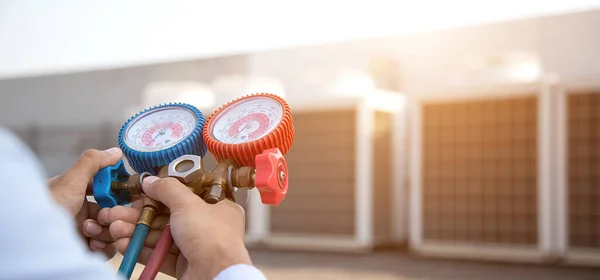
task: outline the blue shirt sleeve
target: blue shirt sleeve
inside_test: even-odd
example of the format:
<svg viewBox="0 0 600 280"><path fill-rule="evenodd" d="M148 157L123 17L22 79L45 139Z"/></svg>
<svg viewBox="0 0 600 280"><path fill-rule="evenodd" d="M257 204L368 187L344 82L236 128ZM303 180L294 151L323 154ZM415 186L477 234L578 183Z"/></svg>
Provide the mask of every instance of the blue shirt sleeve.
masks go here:
<svg viewBox="0 0 600 280"><path fill-rule="evenodd" d="M11 133L0 127L0 237L0 280L44 280L48 279L75 280L101 280L120 279L113 268L106 262L100 254L89 251L79 235L72 217L54 202L46 183L46 179L41 165L32 152ZM221 272L215 280L267 280L261 271L250 265L237 264L229 267Z"/></svg>
<svg viewBox="0 0 600 280"><path fill-rule="evenodd" d="M62 279L67 280L94 279L118 279L115 270L97 253L91 253L78 234L73 218L54 202L47 186L45 176L40 164L36 159L32 152L11 133L4 129L0 128L0 236L0 279L18 280L23 279Z"/></svg>

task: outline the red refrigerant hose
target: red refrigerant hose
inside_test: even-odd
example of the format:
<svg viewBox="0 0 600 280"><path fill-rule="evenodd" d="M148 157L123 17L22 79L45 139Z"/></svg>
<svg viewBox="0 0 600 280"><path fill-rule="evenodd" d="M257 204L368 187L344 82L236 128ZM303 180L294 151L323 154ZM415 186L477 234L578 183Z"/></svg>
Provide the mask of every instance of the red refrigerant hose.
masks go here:
<svg viewBox="0 0 600 280"><path fill-rule="evenodd" d="M154 249L152 254L140 276L139 280L153 280L156 276L161 268L162 264L169 252L169 251L173 244L173 240L169 225L166 225L160 238Z"/></svg>

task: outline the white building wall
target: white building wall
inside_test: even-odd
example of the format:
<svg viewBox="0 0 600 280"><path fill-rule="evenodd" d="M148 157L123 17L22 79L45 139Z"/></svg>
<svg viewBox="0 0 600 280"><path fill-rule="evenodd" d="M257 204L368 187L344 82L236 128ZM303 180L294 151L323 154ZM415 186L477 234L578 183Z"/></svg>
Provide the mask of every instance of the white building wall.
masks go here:
<svg viewBox="0 0 600 280"><path fill-rule="evenodd" d="M527 52L539 56L544 71L558 73L562 78L570 80L591 79L600 76L600 36L595 35L600 27L600 11L588 12L512 22L471 27L447 31L442 31L399 38L368 40L353 43L291 49L255 54L250 57L250 72L281 78L292 98L305 98L319 95L319 86L313 88L310 83L315 77L331 81L335 72L343 69L361 71L368 71L369 58L378 53L385 53L396 58L400 63L403 86L402 91L410 93L431 91L460 85L458 72L462 71L468 55L503 54L510 52Z"/></svg>
<svg viewBox="0 0 600 280"><path fill-rule="evenodd" d="M187 80L203 82L209 81L220 75L246 72L246 59L244 55L198 61L192 61L109 70L9 80L0 80L0 126L19 127L34 125L49 126L80 125L96 125L105 123L121 125L126 117L125 113L127 109L140 103L145 86L152 81L169 80Z"/></svg>
<svg viewBox="0 0 600 280"><path fill-rule="evenodd" d="M396 90L412 94L459 87L467 55L476 54L503 54L507 52L529 52L538 56L545 71L557 73L563 81L574 82L600 78L600 36L596 36L600 28L600 10L596 11L472 27L396 38L366 40L340 44L306 47L228 57L108 70L40 77L6 80L0 80L0 125L25 130L33 126L46 128L72 126L93 128L105 124L117 127L122 125L132 107L139 106L144 88L149 82L164 80L183 80L213 83L226 76L247 74L275 79L284 86L286 99L291 103L310 100L331 94L331 86L341 72L368 71L370 60L376 54L386 54L398 59L402 86ZM77 145L66 151L61 149L36 151L53 171L58 172L76 157L86 145ZM236 95L234 87L215 92L216 106L229 101ZM64 140L59 137L47 138L40 136L45 143L44 147L64 147L60 145ZM361 83L349 87L360 93ZM475 83L473 79L463 78L462 82ZM212 110L204 110L207 116ZM352 78L351 83L360 79ZM53 160L60 155L61 160Z"/></svg>

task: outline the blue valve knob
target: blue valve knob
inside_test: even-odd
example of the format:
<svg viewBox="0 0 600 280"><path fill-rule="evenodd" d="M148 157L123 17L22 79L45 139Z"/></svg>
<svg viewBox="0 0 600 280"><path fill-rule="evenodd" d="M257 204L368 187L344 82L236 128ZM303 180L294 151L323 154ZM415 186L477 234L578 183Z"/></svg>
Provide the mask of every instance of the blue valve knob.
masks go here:
<svg viewBox="0 0 600 280"><path fill-rule="evenodd" d="M107 207L111 208L118 205L124 205L130 202L131 196L127 190L121 190L117 192L113 191L111 187L113 182L127 182L130 175L125 168L125 165L121 159L117 164L103 168L96 175L93 180L93 194L95 199L101 208L105 208Z"/></svg>

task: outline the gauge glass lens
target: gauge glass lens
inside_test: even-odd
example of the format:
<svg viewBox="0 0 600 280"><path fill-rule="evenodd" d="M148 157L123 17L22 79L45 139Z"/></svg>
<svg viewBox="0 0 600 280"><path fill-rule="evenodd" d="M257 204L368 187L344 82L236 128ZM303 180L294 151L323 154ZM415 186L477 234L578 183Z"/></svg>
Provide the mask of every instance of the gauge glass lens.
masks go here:
<svg viewBox="0 0 600 280"><path fill-rule="evenodd" d="M124 140L127 145L131 148L138 151L147 152L161 150L175 145L188 137L197 125L197 119L194 112L184 107L162 107L147 112L137 117L129 126L126 130Z"/></svg>
<svg viewBox="0 0 600 280"><path fill-rule="evenodd" d="M231 144L237 144L254 141L268 134L277 127L281 120L283 115L283 106L276 100L272 98L259 96L241 100L232 104L219 112L210 128L212 137L219 142Z"/></svg>

